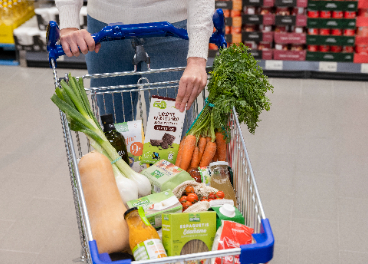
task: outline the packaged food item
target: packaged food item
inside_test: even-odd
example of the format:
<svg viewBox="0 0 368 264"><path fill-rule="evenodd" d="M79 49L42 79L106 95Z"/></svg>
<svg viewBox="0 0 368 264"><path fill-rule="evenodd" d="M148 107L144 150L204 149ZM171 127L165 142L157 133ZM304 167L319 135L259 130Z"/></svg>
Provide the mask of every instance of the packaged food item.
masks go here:
<svg viewBox="0 0 368 264"><path fill-rule="evenodd" d="M351 19L356 17L356 12L354 11L345 11L344 14L344 18Z"/></svg>
<svg viewBox="0 0 368 264"><path fill-rule="evenodd" d="M230 12L230 16L233 17L240 17L241 15L241 11L239 10L231 10Z"/></svg>
<svg viewBox="0 0 368 264"><path fill-rule="evenodd" d="M331 30L327 28L328 29L320 29L319 31L319 35L330 35L330 32Z"/></svg>
<svg viewBox="0 0 368 264"><path fill-rule="evenodd" d="M335 46L330 46L330 51L333 52L341 52L342 50L342 46L337 46L333 45Z"/></svg>
<svg viewBox="0 0 368 264"><path fill-rule="evenodd" d="M304 49L304 45L302 44L291 44L291 46L290 50L295 51L302 51Z"/></svg>
<svg viewBox="0 0 368 264"><path fill-rule="evenodd" d="M301 7L294 7L292 10L292 15L300 15L305 14L305 8Z"/></svg>
<svg viewBox="0 0 368 264"><path fill-rule="evenodd" d="M225 26L225 34L230 34L231 32L231 26Z"/></svg>
<svg viewBox="0 0 368 264"><path fill-rule="evenodd" d="M358 16L363 17L368 17L368 9L366 8L360 8L358 11Z"/></svg>
<svg viewBox="0 0 368 264"><path fill-rule="evenodd" d="M240 34L242 30L242 28L240 27L231 27L231 32L230 30L231 34Z"/></svg>
<svg viewBox="0 0 368 264"><path fill-rule="evenodd" d="M320 45L319 47L319 51L324 52L328 52L330 50L330 46L326 45Z"/></svg>
<svg viewBox="0 0 368 264"><path fill-rule="evenodd" d="M308 45L307 48L307 50L313 52L317 52L319 47L317 46L319 45Z"/></svg>
<svg viewBox="0 0 368 264"><path fill-rule="evenodd" d="M331 35L336 36L341 36L342 34L342 29L331 29Z"/></svg>
<svg viewBox="0 0 368 264"><path fill-rule="evenodd" d="M126 141L123 135L117 131L114 125L114 121L113 116L112 114L106 114L108 115L103 115L102 114L101 119L103 126L103 131L106 137L124 161L128 164L130 164L126 143Z"/></svg>
<svg viewBox="0 0 368 264"><path fill-rule="evenodd" d="M346 36L354 36L355 34L355 29L344 29L343 31L343 35Z"/></svg>
<svg viewBox="0 0 368 264"><path fill-rule="evenodd" d="M253 229L241 224L232 221L224 220L222 223L221 227L217 230L216 234L212 248L213 251L218 250L228 249L235 248L239 248L240 245L251 244L253 241L252 235L254 231ZM227 256L220 258L212 259L212 264L240 264L239 256L237 255L234 260L234 256Z"/></svg>
<svg viewBox="0 0 368 264"><path fill-rule="evenodd" d="M260 13L260 15L271 14L272 12L272 7L260 7L259 15Z"/></svg>
<svg viewBox="0 0 368 264"><path fill-rule="evenodd" d="M252 32L256 31L256 26L258 25L244 25L243 28L244 31L247 32Z"/></svg>
<svg viewBox="0 0 368 264"><path fill-rule="evenodd" d="M208 166L203 166L205 167L198 167L200 175L201 175L201 182L207 184L205 185L210 186L210 182L211 178L210 170Z"/></svg>
<svg viewBox="0 0 368 264"><path fill-rule="evenodd" d="M278 50L288 50L288 44L275 44L275 49Z"/></svg>
<svg viewBox="0 0 368 264"><path fill-rule="evenodd" d="M343 18L343 11L332 11L332 18L337 18L335 19Z"/></svg>
<svg viewBox="0 0 368 264"><path fill-rule="evenodd" d="M226 203L226 204L216 207L211 207L210 210L216 212L216 231L221 225L223 220L228 220L239 223L244 225L245 223L245 219L241 212L234 206Z"/></svg>
<svg viewBox="0 0 368 264"><path fill-rule="evenodd" d="M271 32L272 30L272 26L270 25L259 25L259 27L260 31L265 32Z"/></svg>
<svg viewBox="0 0 368 264"><path fill-rule="evenodd" d="M154 163L159 160L164 159L172 163L175 163L177 155L185 117L185 111L181 112L175 108L175 99L153 95L151 100L150 109L147 125L145 142L143 148L143 152L141 160L141 163Z"/></svg>
<svg viewBox="0 0 368 264"><path fill-rule="evenodd" d="M308 28L308 34L311 35L318 35L319 34L319 30L316 28Z"/></svg>
<svg viewBox="0 0 368 264"><path fill-rule="evenodd" d="M200 183L202 183L201 175L198 169L199 168L191 168L188 172L193 179L197 182Z"/></svg>
<svg viewBox="0 0 368 264"><path fill-rule="evenodd" d="M237 201L234 189L230 181L230 178L228 168L228 163L223 161L220 161L216 162L210 163L211 179L210 183L211 187L218 189L220 191L224 192L225 196L224 198L227 199L231 199L233 200L235 205L237 204Z"/></svg>
<svg viewBox="0 0 368 264"><path fill-rule="evenodd" d="M276 26L274 32L279 32L277 33L282 32L287 32L288 31L288 27L286 26Z"/></svg>
<svg viewBox="0 0 368 264"><path fill-rule="evenodd" d="M320 16L322 18L330 18L331 16L331 11L327 10L328 11L320 11L319 17Z"/></svg>
<svg viewBox="0 0 368 264"><path fill-rule="evenodd" d="M169 189L172 190L180 184L184 182L189 180L193 180L189 173L185 171L171 163L165 160L160 160L153 165L145 169L140 173L148 178L152 186L152 193L156 193L164 191Z"/></svg>
<svg viewBox="0 0 368 264"><path fill-rule="evenodd" d="M357 31L357 35L359 36L368 37L368 27L358 27Z"/></svg>
<svg viewBox="0 0 368 264"><path fill-rule="evenodd" d="M142 206L146 217L150 223L153 227L158 228L162 226L162 213L175 213L182 212L182 205L170 189L167 190L160 193L156 193L140 198L136 200L132 200L127 202L128 207L131 208Z"/></svg>
<svg viewBox="0 0 368 264"><path fill-rule="evenodd" d="M276 15L287 16L291 15L290 14L289 8L287 7L277 7L276 10Z"/></svg>
<svg viewBox="0 0 368 264"><path fill-rule="evenodd" d="M251 49L257 49L258 45L257 46L256 42L252 41L246 41L244 44Z"/></svg>
<svg viewBox="0 0 368 264"><path fill-rule="evenodd" d="M129 159L130 165L133 169L133 170L140 173L143 169L147 168L147 164L141 165L140 162L141 156L143 152L144 133L143 132L142 120L134 120L136 121L131 121L120 123L115 124L115 127L118 132L124 136L126 143Z"/></svg>
<svg viewBox="0 0 368 264"><path fill-rule="evenodd" d="M343 46L343 52L349 53L353 53L354 51L354 47L352 46Z"/></svg>
<svg viewBox="0 0 368 264"><path fill-rule="evenodd" d="M357 44L355 47L356 53L364 54L368 54L368 44Z"/></svg>
<svg viewBox="0 0 368 264"><path fill-rule="evenodd" d="M258 46L258 50L266 50L271 49L272 42L271 44L271 42L267 42L261 41Z"/></svg>
<svg viewBox="0 0 368 264"><path fill-rule="evenodd" d="M224 14L224 17L230 17L230 10L229 9L225 9L223 10Z"/></svg>
<svg viewBox="0 0 368 264"><path fill-rule="evenodd" d="M244 9L243 10L245 14L253 15L256 14L256 7L252 6L244 6Z"/></svg>
<svg viewBox="0 0 368 264"><path fill-rule="evenodd" d="M135 207L130 209L125 212L124 217L128 225L129 231L129 242L130 248L136 261L145 260L149 260L167 257L165 249L156 230L149 222L145 216L144 211L142 207Z"/></svg>
<svg viewBox="0 0 368 264"><path fill-rule="evenodd" d="M308 10L307 15L309 18L318 18L319 16L319 12L321 11L312 10Z"/></svg>
<svg viewBox="0 0 368 264"><path fill-rule="evenodd" d="M291 32L296 33L303 33L304 32L304 28L303 27L293 26L291 28Z"/></svg>
<svg viewBox="0 0 368 264"><path fill-rule="evenodd" d="M163 214L162 231L162 240L168 256L173 256L210 251L212 247L216 231L216 213L207 211L206 212L192 213Z"/></svg>

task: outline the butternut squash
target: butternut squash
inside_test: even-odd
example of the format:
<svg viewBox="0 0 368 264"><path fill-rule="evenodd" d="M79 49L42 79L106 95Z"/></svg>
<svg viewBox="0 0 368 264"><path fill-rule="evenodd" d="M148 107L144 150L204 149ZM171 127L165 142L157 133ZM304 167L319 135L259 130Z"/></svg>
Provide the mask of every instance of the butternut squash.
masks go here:
<svg viewBox="0 0 368 264"><path fill-rule="evenodd" d="M93 237L96 241L99 253L107 253L120 252L129 250L129 240L128 227L125 221L124 216L125 211L127 210L120 196L116 183L111 163L107 157L97 152L91 152L82 157L78 165L84 194L91 225Z"/></svg>

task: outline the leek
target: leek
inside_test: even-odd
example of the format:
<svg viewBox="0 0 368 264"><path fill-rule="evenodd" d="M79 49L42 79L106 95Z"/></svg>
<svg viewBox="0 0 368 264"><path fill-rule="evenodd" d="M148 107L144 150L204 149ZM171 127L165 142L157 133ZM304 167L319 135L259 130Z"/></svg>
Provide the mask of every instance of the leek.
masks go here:
<svg viewBox="0 0 368 264"><path fill-rule="evenodd" d="M151 194L151 185L148 178L136 172L122 159L115 149L106 138L100 126L91 109L86 92L83 86L83 81L81 78L77 81L75 77L73 77L69 73L69 85L63 79L60 83L62 88L57 88L54 95L50 98L53 102L66 116L71 130L84 133L89 139L93 148L97 151L106 156L112 161L117 160L113 166L115 177L118 178L121 174L131 181L124 181L131 187L133 182L136 186L131 188L130 193L138 190L138 196L145 196ZM122 183L121 178L118 182Z"/></svg>

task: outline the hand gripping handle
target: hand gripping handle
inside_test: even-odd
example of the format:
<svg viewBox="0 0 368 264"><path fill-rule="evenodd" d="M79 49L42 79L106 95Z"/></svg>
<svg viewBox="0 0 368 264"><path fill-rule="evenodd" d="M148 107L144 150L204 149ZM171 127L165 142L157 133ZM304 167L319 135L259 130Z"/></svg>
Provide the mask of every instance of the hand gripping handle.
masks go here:
<svg viewBox="0 0 368 264"><path fill-rule="evenodd" d="M176 37L188 40L188 34L186 30L177 28L168 22L155 22L151 23L137 24L126 25L117 23L115 24L110 24L102 29L101 31L92 35L92 36L96 43L108 41L127 39L141 37L165 37L169 36ZM51 67L51 59L53 59L56 65L56 61L60 56L65 55L61 45L56 44L60 37L60 31L56 22L50 20L47 30L47 49L49 53L50 68ZM219 47L223 47L226 43L224 35L224 17L222 9L217 9L213 16L213 20L216 31L210 38L210 42L215 44Z"/></svg>

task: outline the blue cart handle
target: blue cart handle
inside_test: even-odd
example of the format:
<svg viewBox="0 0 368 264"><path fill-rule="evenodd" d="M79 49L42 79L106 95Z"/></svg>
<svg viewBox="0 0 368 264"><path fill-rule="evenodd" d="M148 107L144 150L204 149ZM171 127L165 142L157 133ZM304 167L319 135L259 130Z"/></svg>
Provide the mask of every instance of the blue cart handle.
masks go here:
<svg viewBox="0 0 368 264"><path fill-rule="evenodd" d="M155 22L151 23L137 24L126 25L117 23L106 26L99 32L91 35L93 38L96 44L101 42L134 38L139 37L165 37L169 36L176 37L188 40L188 34L186 30L177 28L168 22ZM60 29L55 21L50 21L47 30L47 49L49 53L49 62L51 68L51 59L53 59L56 65L56 61L60 56L65 55L61 45L56 44L60 37ZM217 9L213 16L213 20L216 30L210 38L210 43L214 43L219 47L226 47L226 43L224 35L225 30L224 15L222 9Z"/></svg>

